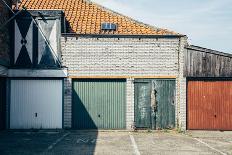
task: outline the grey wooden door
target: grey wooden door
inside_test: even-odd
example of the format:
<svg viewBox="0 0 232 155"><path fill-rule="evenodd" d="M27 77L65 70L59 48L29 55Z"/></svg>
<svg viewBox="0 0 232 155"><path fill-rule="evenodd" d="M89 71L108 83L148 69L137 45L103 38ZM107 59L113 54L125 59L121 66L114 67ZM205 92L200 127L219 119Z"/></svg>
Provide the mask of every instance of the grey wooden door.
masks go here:
<svg viewBox="0 0 232 155"><path fill-rule="evenodd" d="M175 126L175 79L136 79L135 82L135 124L136 128L144 128L161 129L174 128Z"/></svg>
<svg viewBox="0 0 232 155"><path fill-rule="evenodd" d="M138 128L151 128L151 100L150 96L151 92L151 85L149 81L143 80L145 81L139 81L135 83L135 124L136 122L135 126Z"/></svg>

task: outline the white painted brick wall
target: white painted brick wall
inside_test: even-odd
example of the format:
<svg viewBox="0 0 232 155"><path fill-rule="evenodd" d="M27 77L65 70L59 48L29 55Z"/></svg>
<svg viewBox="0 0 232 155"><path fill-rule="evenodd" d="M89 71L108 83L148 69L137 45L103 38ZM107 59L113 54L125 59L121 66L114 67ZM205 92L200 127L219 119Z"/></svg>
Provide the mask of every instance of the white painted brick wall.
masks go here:
<svg viewBox="0 0 232 155"><path fill-rule="evenodd" d="M187 112L186 108L187 106L187 102L186 91L187 93L186 86L186 78L184 76L184 56L187 51L186 50L184 47L187 45L187 37L184 37L180 39L180 57L180 64L179 79L180 85L178 90L180 91L179 98L180 96L179 107L179 118L178 116L179 121L179 125L180 129L185 130L186 130L187 116L186 118Z"/></svg>
<svg viewBox="0 0 232 155"><path fill-rule="evenodd" d="M149 38L145 39L133 38L119 38L121 39L113 38L83 38L67 37L66 40L63 36L61 40L62 44L62 59L63 65L68 67L70 77L71 76L137 76L145 76L154 75L158 76L160 75L164 76L173 75L173 76L177 75L178 69L178 61L179 39L175 38L165 39L162 38L158 39L153 39Z"/></svg>
<svg viewBox="0 0 232 155"><path fill-rule="evenodd" d="M127 94L126 99L127 104L126 107L127 105L126 112L126 128L129 130L133 128L134 126L134 79L130 78L127 79L126 88L127 93L126 96Z"/></svg>
<svg viewBox="0 0 232 155"><path fill-rule="evenodd" d="M176 92L177 96L176 111L177 122L183 130L186 128L186 107L185 86L186 88L185 78L183 78L183 67L184 59L183 55L184 51L184 46L186 43L186 38L181 39L181 43L179 38L141 38L143 39L135 38L86 38L82 37L78 38L74 37L62 37L61 40L62 58L62 62L64 66L68 67L69 76L74 76L78 77L83 76L126 76L130 77L137 76L177 76ZM134 87L133 78L127 78L127 102L126 125L127 129L131 129L133 127L134 119ZM64 126L67 128L71 127L71 96L69 93L65 98L64 121L65 119ZM71 85L66 87L66 89L71 89ZM180 60L178 61L178 55L180 56ZM180 67L180 72L177 68ZM179 66L178 66L178 62L180 62Z"/></svg>
<svg viewBox="0 0 232 155"><path fill-rule="evenodd" d="M64 118L64 128L71 128L72 122L72 79L68 78L65 78L64 81L64 116L63 114Z"/></svg>

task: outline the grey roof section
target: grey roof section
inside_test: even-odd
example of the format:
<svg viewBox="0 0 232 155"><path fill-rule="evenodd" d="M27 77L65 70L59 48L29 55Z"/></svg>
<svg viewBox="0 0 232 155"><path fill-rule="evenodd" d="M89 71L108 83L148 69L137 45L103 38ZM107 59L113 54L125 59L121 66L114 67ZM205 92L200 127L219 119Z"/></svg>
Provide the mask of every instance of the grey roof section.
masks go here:
<svg viewBox="0 0 232 155"><path fill-rule="evenodd" d="M227 57L231 57L232 59L232 54L218 51L202 47L193 45L190 45L186 47L188 49L197 51L202 52L213 54Z"/></svg>

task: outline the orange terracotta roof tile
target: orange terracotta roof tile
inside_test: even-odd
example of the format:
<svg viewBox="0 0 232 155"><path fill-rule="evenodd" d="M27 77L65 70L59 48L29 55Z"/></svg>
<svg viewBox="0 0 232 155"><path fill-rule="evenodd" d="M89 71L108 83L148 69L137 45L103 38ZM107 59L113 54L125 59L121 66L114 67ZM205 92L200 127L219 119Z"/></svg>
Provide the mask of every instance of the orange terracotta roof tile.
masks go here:
<svg viewBox="0 0 232 155"><path fill-rule="evenodd" d="M26 0L22 0L22 3L20 4L20 8L24 7L31 10L32 9L38 10L39 9L47 9L51 10L56 9L63 10L66 18L70 26L68 31L79 34L106 34L129 35L181 35L181 34L165 29L161 29L139 22L128 17L115 12L88 0L29 0L31 1ZM101 23L107 22L117 24L118 26L117 30L110 32L101 30Z"/></svg>

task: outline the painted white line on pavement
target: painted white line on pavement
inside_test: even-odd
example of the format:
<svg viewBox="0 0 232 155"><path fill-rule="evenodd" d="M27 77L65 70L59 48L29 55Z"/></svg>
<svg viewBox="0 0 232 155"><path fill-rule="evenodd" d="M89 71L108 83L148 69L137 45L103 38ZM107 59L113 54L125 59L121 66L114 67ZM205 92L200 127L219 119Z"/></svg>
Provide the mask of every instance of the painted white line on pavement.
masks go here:
<svg viewBox="0 0 232 155"><path fill-rule="evenodd" d="M215 148L204 142L200 139L196 138L194 138L195 140L203 144L209 148L221 154L222 155L227 155L227 154Z"/></svg>
<svg viewBox="0 0 232 155"><path fill-rule="evenodd" d="M134 149L135 155L140 155L140 153L138 149L137 145L133 136L134 135L130 135L130 138Z"/></svg>
<svg viewBox="0 0 232 155"><path fill-rule="evenodd" d="M47 151L51 150L52 148L64 138L70 134L69 132L63 135L63 136L58 139L47 148Z"/></svg>

